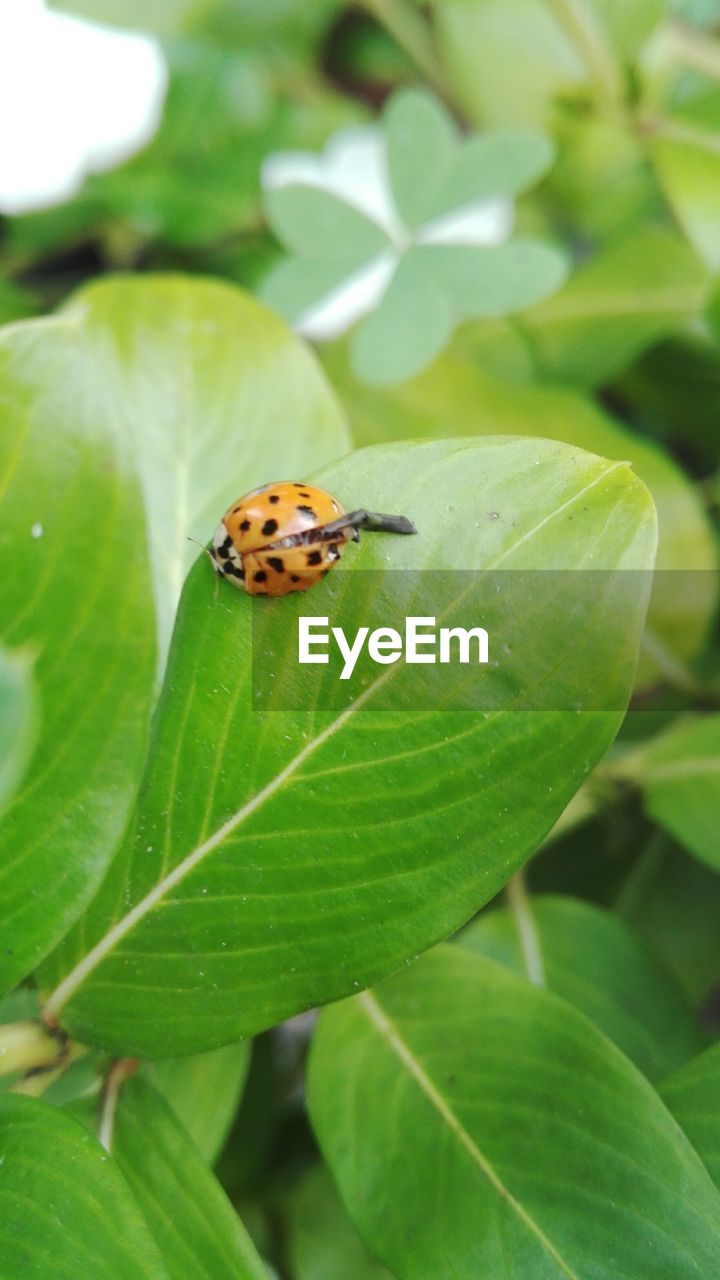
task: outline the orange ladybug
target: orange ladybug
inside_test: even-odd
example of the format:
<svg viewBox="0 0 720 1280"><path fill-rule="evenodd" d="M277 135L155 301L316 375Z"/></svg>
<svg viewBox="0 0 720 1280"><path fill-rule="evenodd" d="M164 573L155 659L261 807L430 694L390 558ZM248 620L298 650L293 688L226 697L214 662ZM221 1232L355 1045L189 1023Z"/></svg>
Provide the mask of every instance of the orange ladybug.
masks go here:
<svg viewBox="0 0 720 1280"><path fill-rule="evenodd" d="M360 510L348 513L331 494L317 487L299 482L280 482L261 486L231 505L217 527L209 551L217 573L251 595L281 596L294 591L306 591L328 572L339 559L347 541L359 540L359 530L412 534L417 532L415 525L404 516L388 516Z"/></svg>

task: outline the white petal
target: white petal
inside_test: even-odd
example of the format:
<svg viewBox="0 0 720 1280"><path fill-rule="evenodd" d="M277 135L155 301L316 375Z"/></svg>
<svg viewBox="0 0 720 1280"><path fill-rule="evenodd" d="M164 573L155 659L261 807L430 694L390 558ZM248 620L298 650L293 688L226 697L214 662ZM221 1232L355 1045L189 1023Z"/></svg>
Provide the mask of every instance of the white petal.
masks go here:
<svg viewBox="0 0 720 1280"><path fill-rule="evenodd" d="M47 206L71 196L87 173L114 165L130 156L151 138L159 121L167 83L166 63L158 43L143 36L118 32L47 10L43 0L0 0L0 119L11 124L0 129L0 210L6 213L20 213Z"/></svg>
<svg viewBox="0 0 720 1280"><path fill-rule="evenodd" d="M417 242L423 244L497 245L505 242L509 237L513 228L515 207L511 199L498 197L473 203L436 219L422 227L417 234Z"/></svg>
<svg viewBox="0 0 720 1280"><path fill-rule="evenodd" d="M387 172L385 138L379 126L370 125L343 129L333 136L321 155L305 152L276 153L268 157L262 166L261 179L264 189L269 190L296 183L315 186L340 197L375 221L393 238L402 234L402 227L393 203Z"/></svg>
<svg viewBox="0 0 720 1280"><path fill-rule="evenodd" d="M388 286L398 263L398 256L387 250L346 280L323 299L306 310L293 325L293 330L306 337L317 340L326 340L341 335L358 319L377 305Z"/></svg>

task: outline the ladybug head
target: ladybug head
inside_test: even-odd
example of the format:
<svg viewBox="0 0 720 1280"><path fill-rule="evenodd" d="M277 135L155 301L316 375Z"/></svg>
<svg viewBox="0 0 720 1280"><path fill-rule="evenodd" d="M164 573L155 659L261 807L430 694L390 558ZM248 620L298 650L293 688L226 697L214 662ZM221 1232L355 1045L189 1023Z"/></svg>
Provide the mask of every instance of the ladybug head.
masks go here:
<svg viewBox="0 0 720 1280"><path fill-rule="evenodd" d="M244 573L241 554L238 550L224 523L220 522L216 529L208 551L216 572L221 576L237 580L235 585L241 585L244 578Z"/></svg>

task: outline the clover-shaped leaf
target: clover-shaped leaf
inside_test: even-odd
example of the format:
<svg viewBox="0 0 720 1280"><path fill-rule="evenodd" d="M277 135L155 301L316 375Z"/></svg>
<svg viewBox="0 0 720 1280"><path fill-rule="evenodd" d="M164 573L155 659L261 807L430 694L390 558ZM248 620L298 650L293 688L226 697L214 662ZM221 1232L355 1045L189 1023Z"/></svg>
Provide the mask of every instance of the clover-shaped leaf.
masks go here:
<svg viewBox="0 0 720 1280"><path fill-rule="evenodd" d="M263 295L301 334L314 339L333 338L364 316L351 344L354 371L367 382L392 383L413 376L443 349L460 320L509 314L539 301L561 285L566 269L564 255L547 244L510 238L514 219L514 197L539 179L552 161L552 144L540 133L510 130L461 138L449 114L429 93L404 89L390 99L380 124L339 131L321 156L298 152L272 155L264 166L265 211L271 226L290 254L275 267L264 282Z"/></svg>

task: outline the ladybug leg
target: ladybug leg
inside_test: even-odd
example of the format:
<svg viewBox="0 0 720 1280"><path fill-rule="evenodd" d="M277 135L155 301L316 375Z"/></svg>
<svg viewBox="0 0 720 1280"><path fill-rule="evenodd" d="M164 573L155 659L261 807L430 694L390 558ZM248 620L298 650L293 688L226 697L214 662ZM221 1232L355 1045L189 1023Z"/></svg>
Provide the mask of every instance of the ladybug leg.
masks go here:
<svg viewBox="0 0 720 1280"><path fill-rule="evenodd" d="M417 529L413 522L403 516L394 516L370 512L362 508L344 515L323 527L323 535L327 534L331 535L344 529L353 529L353 540L357 541L359 530L363 529L369 532L387 532L407 535L417 533Z"/></svg>

